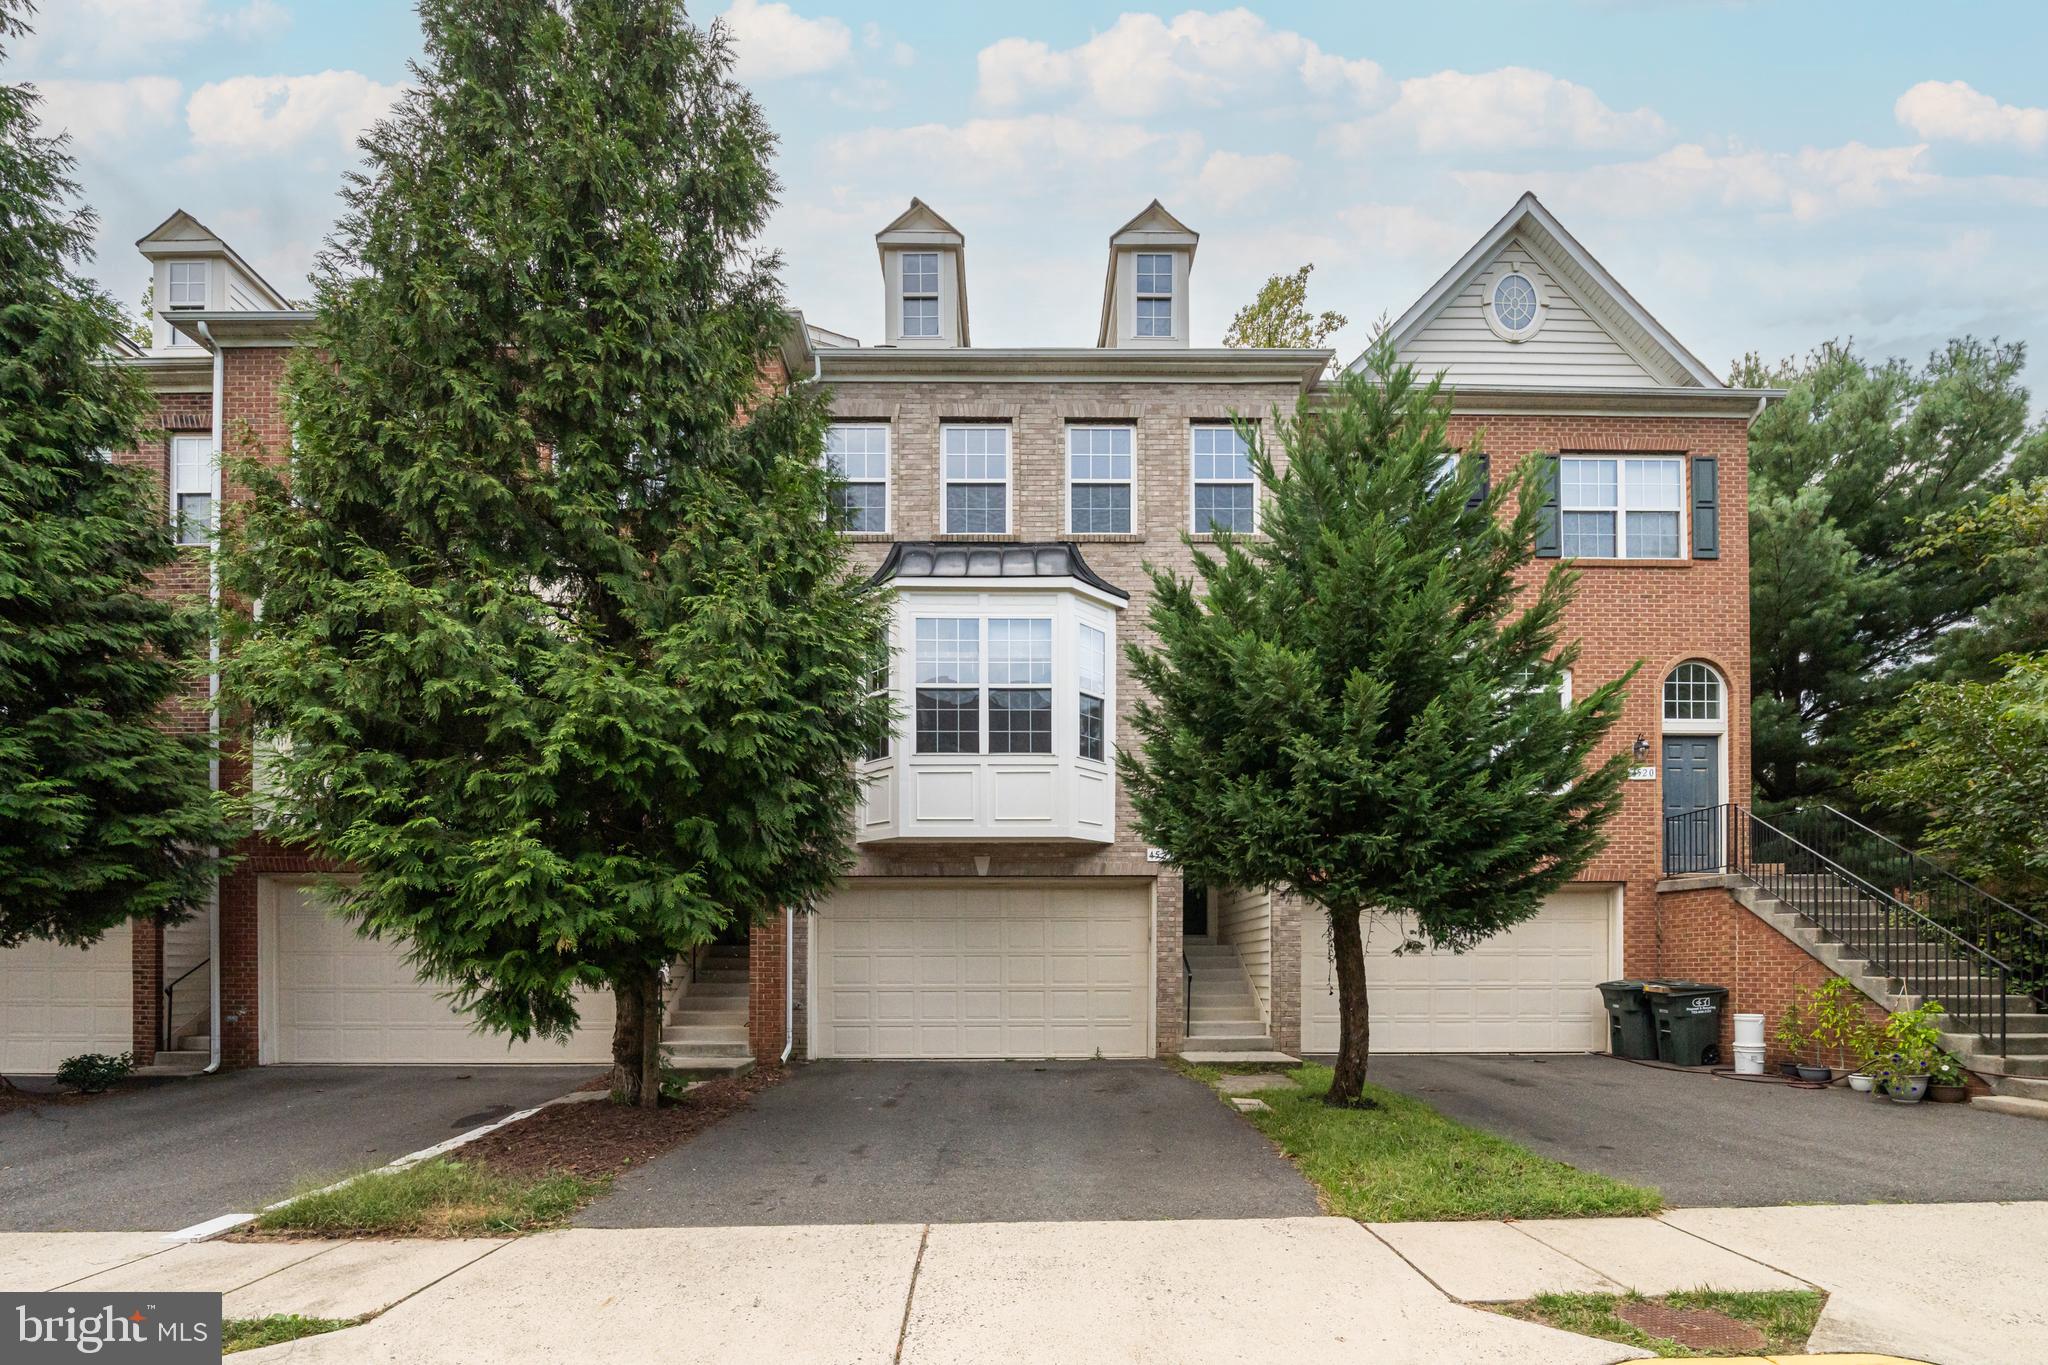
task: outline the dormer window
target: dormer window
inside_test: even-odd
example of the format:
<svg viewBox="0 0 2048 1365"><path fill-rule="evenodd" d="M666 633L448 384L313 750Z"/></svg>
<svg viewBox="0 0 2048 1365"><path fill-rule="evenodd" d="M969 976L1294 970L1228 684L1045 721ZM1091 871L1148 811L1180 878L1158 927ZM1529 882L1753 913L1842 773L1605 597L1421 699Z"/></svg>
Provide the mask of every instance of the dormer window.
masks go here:
<svg viewBox="0 0 2048 1365"><path fill-rule="evenodd" d="M934 252L911 252L901 255L903 336L915 338L935 338L940 335L938 254Z"/></svg>
<svg viewBox="0 0 2048 1365"><path fill-rule="evenodd" d="M171 310L202 310L208 305L208 263L204 261L173 261L168 264L167 307Z"/></svg>
<svg viewBox="0 0 2048 1365"><path fill-rule="evenodd" d="M1137 253L1136 258L1136 336L1166 338L1173 336L1173 256L1166 253Z"/></svg>

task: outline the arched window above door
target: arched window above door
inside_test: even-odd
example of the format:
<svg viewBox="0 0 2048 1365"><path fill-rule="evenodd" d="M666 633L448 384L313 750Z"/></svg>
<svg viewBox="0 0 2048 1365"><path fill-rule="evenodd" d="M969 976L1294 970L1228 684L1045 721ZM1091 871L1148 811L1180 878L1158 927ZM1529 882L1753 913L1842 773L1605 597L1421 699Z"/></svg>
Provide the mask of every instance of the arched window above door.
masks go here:
<svg viewBox="0 0 2048 1365"><path fill-rule="evenodd" d="M1725 688L1719 673L1709 665L1694 661L1678 664L1667 676L1664 683L1662 717L1667 730L1680 728L1701 731L1718 731L1724 728L1726 715Z"/></svg>

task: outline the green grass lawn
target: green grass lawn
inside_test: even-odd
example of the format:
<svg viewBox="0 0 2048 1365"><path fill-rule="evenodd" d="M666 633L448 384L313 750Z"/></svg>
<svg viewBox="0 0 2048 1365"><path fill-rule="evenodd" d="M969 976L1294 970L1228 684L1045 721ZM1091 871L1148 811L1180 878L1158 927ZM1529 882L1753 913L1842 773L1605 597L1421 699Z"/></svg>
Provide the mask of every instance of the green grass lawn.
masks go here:
<svg viewBox="0 0 2048 1365"><path fill-rule="evenodd" d="M302 1317L297 1315L274 1315L268 1317L245 1319L227 1319L222 1326L222 1352L228 1354L251 1350L329 1332L355 1325L364 1319L334 1319Z"/></svg>
<svg viewBox="0 0 2048 1365"><path fill-rule="evenodd" d="M1651 1351L1661 1358L1705 1358L1754 1355L1749 1351L1707 1351L1687 1348L1670 1339L1649 1335L1614 1314L1620 1303L1642 1300L1635 1295L1560 1294L1543 1296L1521 1303L1495 1306L1497 1311L1587 1336L1592 1336ZM1734 1292L1699 1290L1657 1296L1655 1300L1677 1308L1713 1310L1761 1328L1767 1336L1766 1354L1800 1353L1810 1337L1824 1302L1823 1294L1811 1291Z"/></svg>
<svg viewBox="0 0 2048 1365"><path fill-rule="evenodd" d="M317 1236L386 1235L457 1237L520 1233L556 1225L603 1190L608 1182L561 1174L526 1180L498 1174L485 1168L441 1158L424 1162L400 1171L375 1171L332 1190L310 1191L257 1218L255 1230Z"/></svg>
<svg viewBox="0 0 2048 1365"><path fill-rule="evenodd" d="M1321 1102L1333 1075L1329 1067L1309 1065L1289 1071L1296 1088L1262 1090L1255 1095L1270 1108L1247 1116L1285 1151L1323 1192L1329 1212L1369 1222L1642 1215L1659 1212L1664 1203L1659 1191L1595 1174L1534 1154L1512 1142L1449 1120L1415 1099L1368 1085L1376 1109L1333 1109Z"/></svg>

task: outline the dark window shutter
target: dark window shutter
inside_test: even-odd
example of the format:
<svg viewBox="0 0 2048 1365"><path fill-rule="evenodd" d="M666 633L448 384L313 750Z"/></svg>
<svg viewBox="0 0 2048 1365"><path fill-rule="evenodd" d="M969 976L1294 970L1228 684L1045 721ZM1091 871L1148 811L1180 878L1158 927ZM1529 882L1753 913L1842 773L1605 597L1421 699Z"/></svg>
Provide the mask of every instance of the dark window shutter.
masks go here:
<svg viewBox="0 0 2048 1365"><path fill-rule="evenodd" d="M1475 509L1484 503L1490 492L1490 466L1489 457L1482 452L1477 458L1479 466L1480 476L1476 490L1468 500L1467 509Z"/></svg>
<svg viewBox="0 0 2048 1365"><path fill-rule="evenodd" d="M1692 556L1696 559L1717 559L1719 555L1718 534L1719 518L1717 472L1717 459L1713 457L1694 457L1692 463Z"/></svg>
<svg viewBox="0 0 2048 1365"><path fill-rule="evenodd" d="M1554 455L1540 456L1539 489L1544 499L1539 515L1535 544L1535 553L1538 557L1559 558L1561 553L1559 518L1559 458Z"/></svg>

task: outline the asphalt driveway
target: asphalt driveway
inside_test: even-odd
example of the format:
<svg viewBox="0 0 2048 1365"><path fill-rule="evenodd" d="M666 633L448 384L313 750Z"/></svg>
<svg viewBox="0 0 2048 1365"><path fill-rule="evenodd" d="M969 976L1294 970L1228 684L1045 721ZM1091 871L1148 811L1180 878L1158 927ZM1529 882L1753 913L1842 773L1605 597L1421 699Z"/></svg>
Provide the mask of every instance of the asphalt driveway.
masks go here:
<svg viewBox="0 0 2048 1365"><path fill-rule="evenodd" d="M1319 1213L1313 1189L1267 1140L1202 1086L1155 1062L821 1062L808 1064L703 1135L615 1181L613 1192L578 1217L584 1226L611 1227L1262 1218Z"/></svg>
<svg viewBox="0 0 2048 1365"><path fill-rule="evenodd" d="M1570 1165L1661 1188L1670 1204L1686 1206L1754 1206L1804 1203L1941 1202L2048 1199L2048 1122L1992 1113L1963 1105L1899 1105L1853 1093L1844 1086L1818 1091L1638 1065L1605 1056L1451 1056L1385 1055L1372 1058L1368 1073L1372 1082L1419 1098L1447 1116L1508 1138Z"/></svg>
<svg viewBox="0 0 2048 1365"><path fill-rule="evenodd" d="M602 1072L590 1067L474 1066L470 1067L269 1067L198 1078L104 1096L82 1104L42 1105L0 1112L0 1231L171 1231L229 1212L251 1212L310 1179L334 1177L385 1162L574 1089Z"/></svg>

